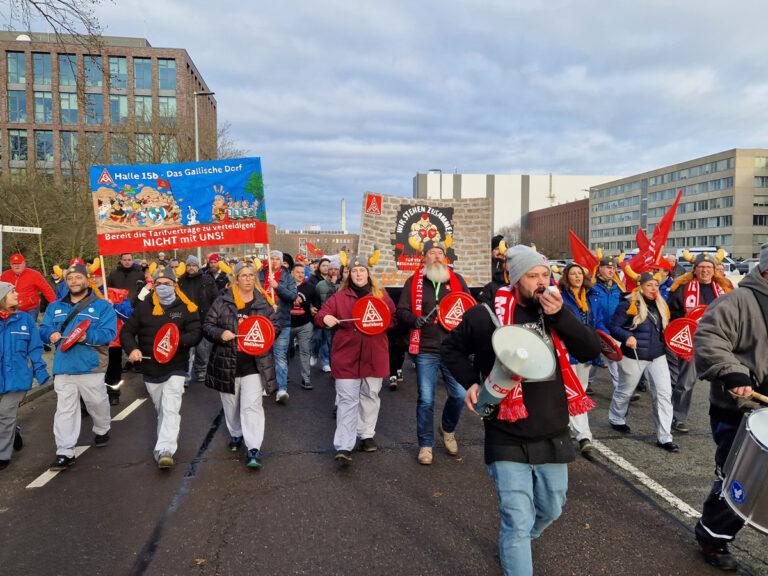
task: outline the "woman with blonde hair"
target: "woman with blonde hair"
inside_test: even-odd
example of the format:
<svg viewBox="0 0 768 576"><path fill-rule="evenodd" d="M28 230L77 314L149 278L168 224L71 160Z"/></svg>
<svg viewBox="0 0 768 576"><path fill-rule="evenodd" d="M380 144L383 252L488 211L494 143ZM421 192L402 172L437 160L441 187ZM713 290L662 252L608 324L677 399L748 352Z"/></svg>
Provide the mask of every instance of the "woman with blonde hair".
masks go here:
<svg viewBox="0 0 768 576"><path fill-rule="evenodd" d="M621 342L623 357L619 364L619 384L614 391L609 411L609 421L612 428L623 433L630 433L630 428L625 421L630 399L642 375L646 373L653 402L653 415L657 437L657 446L669 452L679 452L679 446L673 442L671 431L672 419L672 392L670 375L666 357L666 346L663 333L669 321L669 309L660 292L659 278L646 272L638 276L627 267L626 273L639 284L617 307L610 324L611 335Z"/></svg>

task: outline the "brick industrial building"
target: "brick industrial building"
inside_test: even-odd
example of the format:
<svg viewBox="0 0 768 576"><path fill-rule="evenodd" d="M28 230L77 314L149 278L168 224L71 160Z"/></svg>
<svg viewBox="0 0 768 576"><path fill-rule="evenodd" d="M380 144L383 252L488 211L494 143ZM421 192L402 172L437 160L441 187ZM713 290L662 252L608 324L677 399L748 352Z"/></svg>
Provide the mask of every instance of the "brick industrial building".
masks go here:
<svg viewBox="0 0 768 576"><path fill-rule="evenodd" d="M521 232L524 244L534 243L537 249L551 259L563 259L572 257L568 231L573 230L588 246L589 220L589 199L583 199L529 212L523 219Z"/></svg>
<svg viewBox="0 0 768 576"><path fill-rule="evenodd" d="M216 158L216 102L212 95L198 94L211 92L185 49L154 48L143 38L99 37L98 50L88 48L71 37L64 36L64 43L57 42L53 34L0 32L0 77L3 81L0 90L0 173L22 173L33 169L58 176L76 172L76 168L99 163L116 164L169 162L194 160L194 104L197 97L199 111L200 159Z"/></svg>

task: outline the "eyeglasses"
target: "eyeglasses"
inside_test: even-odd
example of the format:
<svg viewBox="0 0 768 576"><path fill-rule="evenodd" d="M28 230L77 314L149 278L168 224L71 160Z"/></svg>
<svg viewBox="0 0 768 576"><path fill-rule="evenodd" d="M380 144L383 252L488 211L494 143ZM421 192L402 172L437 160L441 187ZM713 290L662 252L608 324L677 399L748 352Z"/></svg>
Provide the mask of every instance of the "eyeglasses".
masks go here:
<svg viewBox="0 0 768 576"><path fill-rule="evenodd" d="M244 278L245 279L254 279L256 275L252 274L247 274L243 273L238 276L238 279Z"/></svg>

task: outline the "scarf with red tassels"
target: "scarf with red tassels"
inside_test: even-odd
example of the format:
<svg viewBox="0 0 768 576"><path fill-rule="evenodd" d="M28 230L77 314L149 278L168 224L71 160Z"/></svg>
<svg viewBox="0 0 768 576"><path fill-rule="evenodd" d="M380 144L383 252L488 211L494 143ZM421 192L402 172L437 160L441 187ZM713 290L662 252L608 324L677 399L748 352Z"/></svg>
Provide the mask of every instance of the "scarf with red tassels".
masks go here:
<svg viewBox="0 0 768 576"><path fill-rule="evenodd" d="M571 416L582 414L594 408L595 404L585 393L583 388L570 363L567 351L554 329L549 329L553 341L568 403L568 411ZM522 383L518 380L514 385L511 391L501 403L497 419L512 422L529 417L523 399ZM502 325L514 324L514 311L516 303L515 294L510 286L506 286L497 290L495 298L495 312Z"/></svg>
<svg viewBox="0 0 768 576"><path fill-rule="evenodd" d="M411 293L411 305L413 314L418 317L423 316L423 290L425 275L424 266L421 266L416 272L412 278ZM414 328L410 330L409 341L409 354L418 354L420 349L420 343L421 329ZM462 292L462 287L460 282L454 271L449 266L449 282L450 292ZM436 305L439 301L439 295L436 291L435 297Z"/></svg>

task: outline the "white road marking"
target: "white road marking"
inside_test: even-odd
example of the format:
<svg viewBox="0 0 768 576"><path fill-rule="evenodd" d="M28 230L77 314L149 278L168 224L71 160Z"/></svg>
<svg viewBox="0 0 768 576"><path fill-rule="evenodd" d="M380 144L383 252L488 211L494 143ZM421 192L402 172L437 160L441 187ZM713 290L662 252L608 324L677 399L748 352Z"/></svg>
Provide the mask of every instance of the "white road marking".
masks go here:
<svg viewBox="0 0 768 576"><path fill-rule="evenodd" d="M593 440L592 444L600 453L616 465L633 475L639 482L663 499L672 506L687 516L694 518L699 518L701 513L676 496L660 484L648 476L622 457L597 440Z"/></svg>
<svg viewBox="0 0 768 576"><path fill-rule="evenodd" d="M136 399L122 411L111 419L113 421L119 421L123 420L128 416L146 401L146 397L141 399Z"/></svg>
<svg viewBox="0 0 768 576"><path fill-rule="evenodd" d="M62 471L55 471L47 470L32 482L26 486L27 489L43 487L45 485ZM91 446L76 446L74 450L76 459Z"/></svg>

